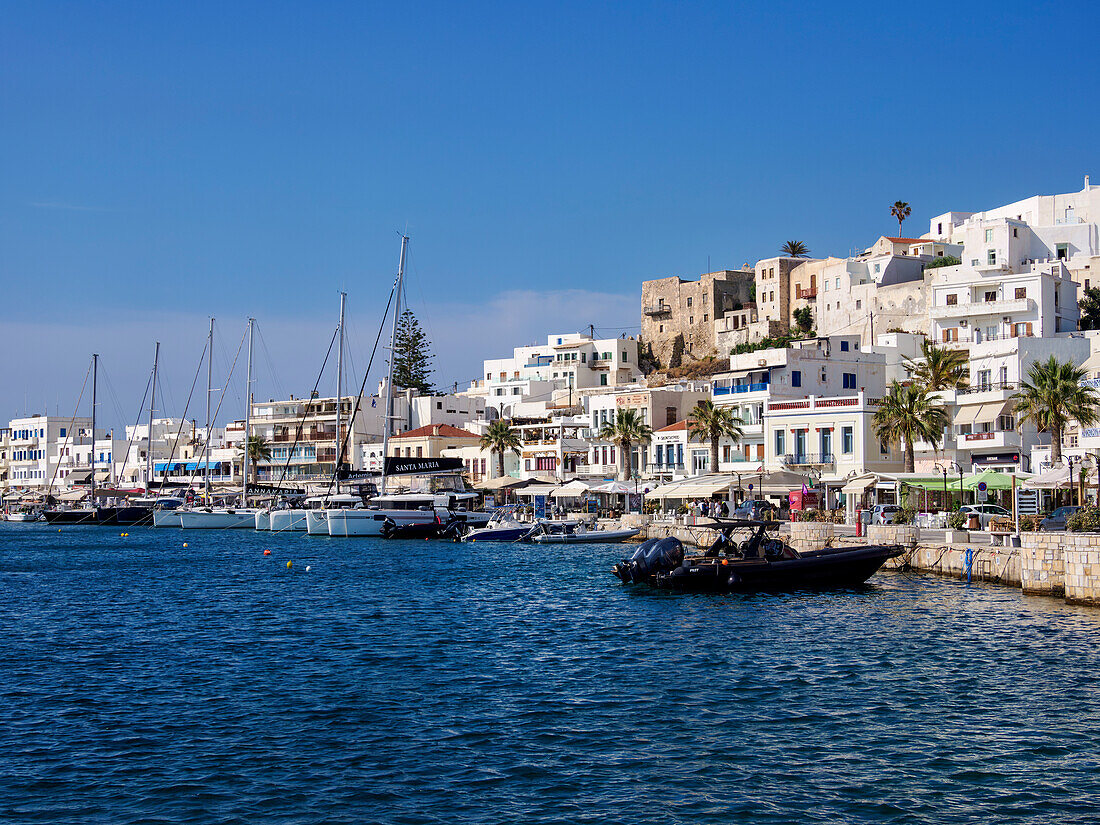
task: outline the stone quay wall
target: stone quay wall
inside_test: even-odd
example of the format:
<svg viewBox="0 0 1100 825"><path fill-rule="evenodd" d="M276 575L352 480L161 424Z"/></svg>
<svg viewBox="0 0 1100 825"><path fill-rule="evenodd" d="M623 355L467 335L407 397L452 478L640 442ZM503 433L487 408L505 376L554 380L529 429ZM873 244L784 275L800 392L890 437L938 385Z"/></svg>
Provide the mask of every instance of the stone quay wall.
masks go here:
<svg viewBox="0 0 1100 825"><path fill-rule="evenodd" d="M1065 594L1066 602L1074 604L1100 605L1100 535L1090 534L1068 534L1063 546Z"/></svg>
<svg viewBox="0 0 1100 825"><path fill-rule="evenodd" d="M1063 548L1069 536L1057 533L1021 533L1021 585L1024 593L1036 595L1061 596L1065 595L1065 566Z"/></svg>

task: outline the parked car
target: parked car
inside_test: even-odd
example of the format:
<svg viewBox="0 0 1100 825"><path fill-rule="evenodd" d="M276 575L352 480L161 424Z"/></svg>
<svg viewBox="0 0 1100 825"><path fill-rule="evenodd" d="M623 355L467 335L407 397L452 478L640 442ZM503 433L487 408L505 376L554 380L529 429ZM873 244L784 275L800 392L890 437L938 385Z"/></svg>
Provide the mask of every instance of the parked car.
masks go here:
<svg viewBox="0 0 1100 825"><path fill-rule="evenodd" d="M1012 513L1005 508L998 505L986 504L978 505L966 505L960 508L960 510L968 520L964 524L969 523L969 517L973 515L978 517L980 530L987 530L991 521L996 518L1012 518Z"/></svg>
<svg viewBox="0 0 1100 825"><path fill-rule="evenodd" d="M892 504L877 504L872 508L870 518L870 523L876 525L884 525L893 524L897 516L901 511L902 507Z"/></svg>
<svg viewBox="0 0 1100 825"><path fill-rule="evenodd" d="M774 505L770 502L766 500L756 500L750 499L742 502L734 509L731 515L732 518L754 520L765 520L771 518L775 518L776 512Z"/></svg>
<svg viewBox="0 0 1100 825"><path fill-rule="evenodd" d="M1040 531L1062 531L1066 530L1066 522L1071 515L1083 509L1078 506L1064 506L1057 508L1052 512L1041 520L1040 525Z"/></svg>

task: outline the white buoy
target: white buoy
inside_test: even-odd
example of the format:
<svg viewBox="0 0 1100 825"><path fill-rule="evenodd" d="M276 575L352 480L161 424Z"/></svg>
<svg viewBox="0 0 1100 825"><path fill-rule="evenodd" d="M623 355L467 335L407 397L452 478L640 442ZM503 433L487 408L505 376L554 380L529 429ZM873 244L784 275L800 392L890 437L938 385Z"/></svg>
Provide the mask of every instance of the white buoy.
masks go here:
<svg viewBox="0 0 1100 825"><path fill-rule="evenodd" d="M312 567L308 566L305 568L306 572L310 572L311 568Z"/></svg>

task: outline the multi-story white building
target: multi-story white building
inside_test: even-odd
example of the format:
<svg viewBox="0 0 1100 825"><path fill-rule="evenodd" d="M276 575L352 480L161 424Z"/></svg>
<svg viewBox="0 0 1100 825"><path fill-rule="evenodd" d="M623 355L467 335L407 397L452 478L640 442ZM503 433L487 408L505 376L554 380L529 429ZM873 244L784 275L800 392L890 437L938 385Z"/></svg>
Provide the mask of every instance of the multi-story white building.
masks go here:
<svg viewBox="0 0 1100 825"><path fill-rule="evenodd" d="M1001 259L995 249L985 263L968 263L931 270L930 337L938 343L967 346L991 340L1026 337L1047 338L1076 329L1078 320L1077 285L1062 262L1029 264L1015 271L1009 264L997 263ZM965 253L968 258L974 254L971 249Z"/></svg>
<svg viewBox="0 0 1100 825"><path fill-rule="evenodd" d="M7 490L9 486L8 481L9 468L8 465L10 445L10 438L11 432L9 427L0 427L0 492Z"/></svg>
<svg viewBox="0 0 1100 825"><path fill-rule="evenodd" d="M535 415L548 409L569 409L578 406L581 390L596 387L616 387L638 381L642 376L638 363L638 341L633 337L598 339L579 334L548 335L546 344L516 347L511 358L485 360L483 368L484 378L472 382L465 395L483 398L487 407L494 409L501 418Z"/></svg>
<svg viewBox="0 0 1100 825"><path fill-rule="evenodd" d="M815 397L769 401L765 406L766 471L783 470L806 474L808 481L817 483L826 490L826 507L835 508L842 503L840 490L850 479L868 472L896 474L905 469L901 445L880 441L872 419L879 406L879 399L862 392L849 395L836 397Z"/></svg>
<svg viewBox="0 0 1100 825"><path fill-rule="evenodd" d="M1038 195L982 212L949 212L932 218L926 238L950 241L964 246L963 262L976 267L975 260L987 265L992 260L1009 265L1014 270L1044 263L1061 262L1082 289L1098 284L1097 270L1100 265L1100 186L1092 186L1087 175L1081 191L1056 195Z"/></svg>
<svg viewBox="0 0 1100 825"><path fill-rule="evenodd" d="M52 483L57 485L61 444L67 440L77 444L91 444L91 419L82 417L68 418L53 416L34 415L13 419L8 423L11 434L9 444L9 486L13 488L45 488Z"/></svg>

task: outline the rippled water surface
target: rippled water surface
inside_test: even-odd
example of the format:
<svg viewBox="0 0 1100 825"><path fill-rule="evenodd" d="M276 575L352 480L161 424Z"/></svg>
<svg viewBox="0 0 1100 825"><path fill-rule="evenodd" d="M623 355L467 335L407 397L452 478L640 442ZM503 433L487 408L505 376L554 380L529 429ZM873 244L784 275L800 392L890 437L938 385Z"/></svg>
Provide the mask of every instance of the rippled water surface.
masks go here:
<svg viewBox="0 0 1100 825"><path fill-rule="evenodd" d="M106 529L0 524L0 820L22 822L668 823L673 822L1096 822L1100 817L1100 707L1094 686L1100 611L949 580L880 574L859 591L728 597L674 596L621 587L607 572L624 548L462 545L131 528L128 539Z"/></svg>

